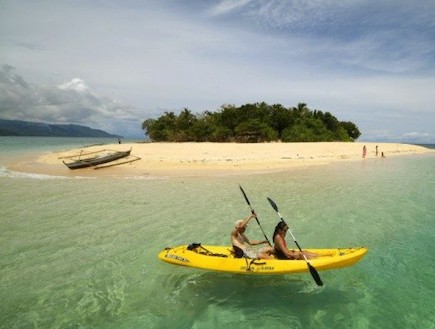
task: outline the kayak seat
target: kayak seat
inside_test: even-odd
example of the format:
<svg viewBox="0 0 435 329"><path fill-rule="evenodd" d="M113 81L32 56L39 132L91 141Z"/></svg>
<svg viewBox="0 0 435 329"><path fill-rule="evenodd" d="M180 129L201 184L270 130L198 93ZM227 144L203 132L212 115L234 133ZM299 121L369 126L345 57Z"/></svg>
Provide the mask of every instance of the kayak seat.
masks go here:
<svg viewBox="0 0 435 329"><path fill-rule="evenodd" d="M232 252L235 258L243 258L245 256L244 251L240 248L238 247L233 245L233 249Z"/></svg>

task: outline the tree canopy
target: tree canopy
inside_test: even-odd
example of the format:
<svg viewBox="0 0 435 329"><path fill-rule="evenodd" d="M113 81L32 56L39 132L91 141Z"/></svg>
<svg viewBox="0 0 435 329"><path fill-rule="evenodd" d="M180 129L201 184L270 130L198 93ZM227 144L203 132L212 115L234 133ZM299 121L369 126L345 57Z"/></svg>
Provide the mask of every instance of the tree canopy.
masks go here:
<svg viewBox="0 0 435 329"><path fill-rule="evenodd" d="M330 113L317 110L310 110L305 103L300 103L295 107L286 108L279 104L270 105L263 103L247 104L238 107L231 105L224 105L216 112L206 111L197 115L193 114L188 108L184 108L178 116L172 112L166 112L157 119L147 119L143 122L142 127L152 141L169 142L265 142L273 141L294 142L346 141L355 141L361 134L358 128L352 121L340 121Z"/></svg>

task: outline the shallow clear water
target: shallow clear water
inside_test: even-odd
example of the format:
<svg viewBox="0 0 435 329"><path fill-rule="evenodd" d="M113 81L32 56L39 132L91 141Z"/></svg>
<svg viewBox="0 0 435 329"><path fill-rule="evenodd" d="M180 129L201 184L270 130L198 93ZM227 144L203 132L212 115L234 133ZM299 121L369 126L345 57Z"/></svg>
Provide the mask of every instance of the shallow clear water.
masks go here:
<svg viewBox="0 0 435 329"><path fill-rule="evenodd" d="M290 171L286 173L205 178L151 179L66 179L13 173L4 168L0 172L0 295L1 299L0 328L309 328L434 328L435 273L434 268L435 156L431 154L359 161ZM309 274L262 277L216 273L174 266L158 261L156 254L165 247L198 242L206 244L229 244L229 233L235 220L247 216L249 209L238 187L239 182L243 186L269 238L279 217L266 201L267 196L274 200L302 247L326 248L368 245L369 253L354 266L338 270L319 272L326 286L318 289ZM247 233L254 239L263 237L259 228L252 224ZM1 152L0 163L12 154L10 149Z"/></svg>

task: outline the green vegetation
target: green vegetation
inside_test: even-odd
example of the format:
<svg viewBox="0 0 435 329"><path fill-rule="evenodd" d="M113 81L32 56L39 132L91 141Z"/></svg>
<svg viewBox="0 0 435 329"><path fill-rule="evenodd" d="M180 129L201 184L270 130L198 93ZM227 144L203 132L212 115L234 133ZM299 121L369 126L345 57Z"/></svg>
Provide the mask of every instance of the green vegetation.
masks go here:
<svg viewBox="0 0 435 329"><path fill-rule="evenodd" d="M144 121L142 126L152 141L169 142L265 142L273 141L292 142L350 141L355 141L361 134L355 123L338 121L331 113L308 109L305 103L299 103L297 107L286 108L279 104L270 105L263 103L248 104L237 107L233 105L223 105L218 112L212 112L206 111L199 115L192 114L190 110L186 108L177 116L172 112L166 112L160 117L156 119L148 119Z"/></svg>

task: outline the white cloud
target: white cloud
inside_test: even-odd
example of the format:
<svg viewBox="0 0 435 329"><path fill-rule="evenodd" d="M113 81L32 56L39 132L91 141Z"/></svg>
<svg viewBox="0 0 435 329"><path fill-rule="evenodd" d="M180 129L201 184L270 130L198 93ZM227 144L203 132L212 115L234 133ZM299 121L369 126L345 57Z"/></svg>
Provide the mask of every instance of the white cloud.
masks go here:
<svg viewBox="0 0 435 329"><path fill-rule="evenodd" d="M140 123L138 119L138 109L118 102L112 99L93 93L83 80L76 78L56 86L39 86L28 83L20 76L16 74L13 67L4 65L0 71L0 116L4 119L16 119L30 121L62 124L71 123L84 125L105 130L111 133L116 133L121 135L130 134L138 135L140 128Z"/></svg>
<svg viewBox="0 0 435 329"><path fill-rule="evenodd" d="M422 144L433 144L433 143L435 139L435 134L432 134L424 132L407 132L409 133L404 133L400 135L397 135L393 133L388 134L390 135L385 136L384 140L392 142L401 142L405 143Z"/></svg>
<svg viewBox="0 0 435 329"><path fill-rule="evenodd" d="M426 139L430 137L434 137L428 133L410 132L402 135L402 138L405 139L410 139L408 138L417 139Z"/></svg>
<svg viewBox="0 0 435 329"><path fill-rule="evenodd" d="M75 78L68 82L66 82L58 86L59 89L64 90L71 90L79 92L84 92L90 89L87 86L84 81L78 78Z"/></svg>
<svg viewBox="0 0 435 329"><path fill-rule="evenodd" d="M251 0L223 0L216 4L210 11L211 15L222 15L227 14L233 11L241 8L245 6L251 2Z"/></svg>

